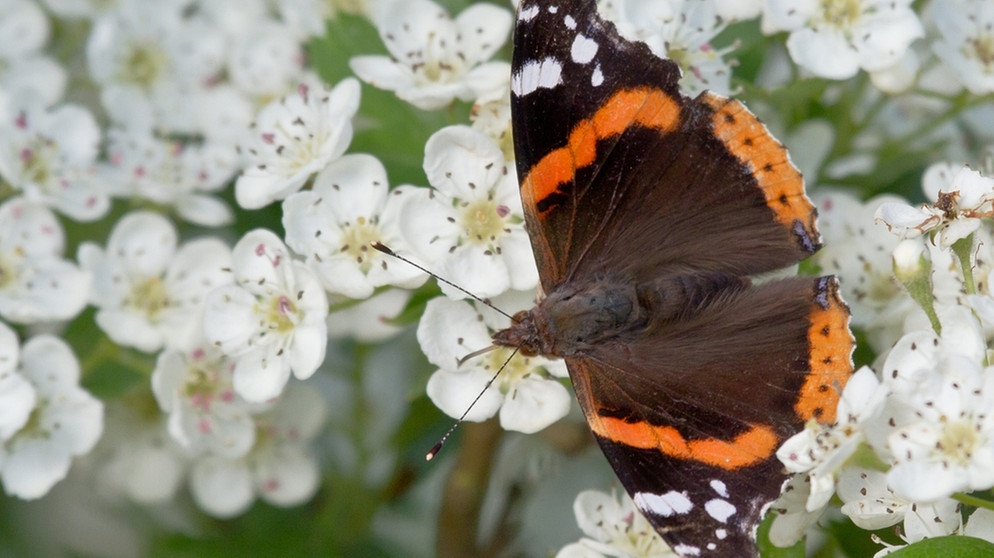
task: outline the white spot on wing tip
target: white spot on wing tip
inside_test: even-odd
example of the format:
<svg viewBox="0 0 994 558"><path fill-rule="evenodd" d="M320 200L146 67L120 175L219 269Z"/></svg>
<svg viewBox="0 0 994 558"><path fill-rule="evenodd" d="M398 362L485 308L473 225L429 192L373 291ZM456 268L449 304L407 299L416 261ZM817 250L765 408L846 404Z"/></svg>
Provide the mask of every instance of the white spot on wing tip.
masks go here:
<svg viewBox="0 0 994 558"><path fill-rule="evenodd" d="M693 508L693 504L685 493L670 491L662 495L644 492L637 492L633 498L634 504L644 513L664 517L670 517L674 515L682 515L686 514Z"/></svg>
<svg viewBox="0 0 994 558"><path fill-rule="evenodd" d="M572 16L567 14L564 18L564 22L567 28L572 30L576 29L577 25L576 20Z"/></svg>
<svg viewBox="0 0 994 558"><path fill-rule="evenodd" d="M722 528L719 528L715 530L715 536L720 540L722 540L726 538L728 533L726 529Z"/></svg>
<svg viewBox="0 0 994 558"><path fill-rule="evenodd" d="M519 97L527 95L541 88L553 88L561 84L562 64L554 58L549 57L540 61L532 60L525 62L517 73L512 76L511 91Z"/></svg>
<svg viewBox="0 0 994 558"><path fill-rule="evenodd" d="M595 87L603 84L604 80L604 76L602 71L599 65L594 68L591 78L591 85Z"/></svg>
<svg viewBox="0 0 994 558"><path fill-rule="evenodd" d="M531 21L534 17L538 15L539 9L537 5L533 5L527 8L523 8L519 10L518 20L522 22L526 22Z"/></svg>
<svg viewBox="0 0 994 558"><path fill-rule="evenodd" d="M727 499L728 495L727 487L723 481L716 479L710 481L710 486L716 493Z"/></svg>
<svg viewBox="0 0 994 558"><path fill-rule="evenodd" d="M577 34L571 46L571 57L573 61L579 64L587 64L593 60L597 52L599 47L598 43L594 40L586 37L581 34Z"/></svg>
<svg viewBox="0 0 994 558"><path fill-rule="evenodd" d="M719 499L713 499L705 503L705 511L714 519L722 523L726 523L729 517L736 513L736 509L734 505L725 500Z"/></svg>

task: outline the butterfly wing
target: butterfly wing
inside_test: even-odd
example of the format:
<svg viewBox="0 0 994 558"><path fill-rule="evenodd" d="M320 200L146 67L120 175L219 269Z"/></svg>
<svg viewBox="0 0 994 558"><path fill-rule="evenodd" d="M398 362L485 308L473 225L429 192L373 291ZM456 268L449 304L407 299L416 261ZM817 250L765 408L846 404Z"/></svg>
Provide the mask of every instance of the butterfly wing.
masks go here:
<svg viewBox="0 0 994 558"><path fill-rule="evenodd" d="M577 0L553 3L525 0L519 8L512 65L512 114L518 170L526 219L546 293L564 282L605 268L632 273L638 278L649 272L694 270L723 271L741 275L761 273L795 263L818 248L813 206L804 194L802 176L790 162L785 149L742 104L707 92L692 100L678 94L679 69L674 62L656 57L644 44L623 40L612 25L598 17L594 0ZM642 259L628 257L633 246L645 246Z"/></svg>
<svg viewBox="0 0 994 558"><path fill-rule="evenodd" d="M584 357L566 358L579 403L602 449L638 507L680 555L756 556L755 529L769 504L777 498L788 475L774 454L780 445L808 420L832 421L840 393L852 370L851 353L855 342L848 328L849 314L833 277L784 279L717 297L676 323L650 323L636 339L597 347Z"/></svg>

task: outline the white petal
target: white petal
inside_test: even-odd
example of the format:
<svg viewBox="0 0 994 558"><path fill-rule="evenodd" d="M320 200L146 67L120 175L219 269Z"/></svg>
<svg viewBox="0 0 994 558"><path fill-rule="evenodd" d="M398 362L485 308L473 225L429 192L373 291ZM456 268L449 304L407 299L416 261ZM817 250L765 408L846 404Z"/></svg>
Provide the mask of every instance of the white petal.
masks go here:
<svg viewBox="0 0 994 558"><path fill-rule="evenodd" d="M831 79L847 79L855 76L859 69L859 60L858 53L839 30L831 28L821 28L816 30L809 28L803 28L792 33L787 40L787 47L792 59L800 66L820 77Z"/></svg>
<svg viewBox="0 0 994 558"><path fill-rule="evenodd" d="M417 337L422 351L431 363L446 370L458 370L457 361L469 352L484 348L491 344L490 335L480 316L476 313L471 305L465 302L452 300L445 297L438 297L429 301L422 315L417 331Z"/></svg>
<svg viewBox="0 0 994 558"><path fill-rule="evenodd" d="M240 356L237 360L233 374L233 385L235 392L249 402L265 402L277 397L283 390L290 376L291 370L288 359L278 356L268 347L259 347Z"/></svg>
<svg viewBox="0 0 994 558"><path fill-rule="evenodd" d="M470 404L482 391L482 395L465 417L465 420L472 422L481 422L495 415L500 408L504 398L494 386L484 391L483 390L491 378L491 374L482 370L472 370L464 372L451 372L444 370L437 370L429 379L426 389L428 396L437 407L451 417L458 418L469 408Z"/></svg>
<svg viewBox="0 0 994 558"><path fill-rule="evenodd" d="M279 447L256 457L254 474L262 498L271 504L287 507L301 504L311 498L319 487L320 472L314 459L302 448L293 444L283 444Z"/></svg>
<svg viewBox="0 0 994 558"><path fill-rule="evenodd" d="M254 499L251 474L242 461L230 461L209 456L196 463L191 471L190 486L194 499L201 508L214 517L227 518L238 515L248 509Z"/></svg>
<svg viewBox="0 0 994 558"><path fill-rule="evenodd" d="M502 428L530 434L540 431L568 414L570 408L571 396L567 389L557 381L531 377L515 382L513 389L505 398L500 411L500 420Z"/></svg>
<svg viewBox="0 0 994 558"><path fill-rule="evenodd" d="M19 444L8 453L2 465L1 476L6 493L27 500L36 499L46 494L56 483L65 478L70 466L71 459L68 450L41 439L32 439Z"/></svg>

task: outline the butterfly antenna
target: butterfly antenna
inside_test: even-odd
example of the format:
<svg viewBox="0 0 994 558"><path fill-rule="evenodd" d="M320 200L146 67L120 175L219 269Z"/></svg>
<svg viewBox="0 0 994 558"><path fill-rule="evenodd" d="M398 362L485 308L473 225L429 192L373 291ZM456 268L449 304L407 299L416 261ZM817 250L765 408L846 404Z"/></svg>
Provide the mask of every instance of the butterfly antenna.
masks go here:
<svg viewBox="0 0 994 558"><path fill-rule="evenodd" d="M401 256L385 245L377 241L371 241L370 246L379 251L385 254L398 259L418 269L439 281L448 285L460 291L473 299L478 301L504 316L513 320L513 317L494 305L486 299L481 298L458 285L430 271L424 267L403 256Z"/></svg>
<svg viewBox="0 0 994 558"><path fill-rule="evenodd" d="M457 420L425 456L426 461L431 461L440 451L444 444L455 430L464 420L467 415L484 394L491 386L510 361L517 353L519 349L515 348L510 355L498 369L483 388L477 395L467 408ZM492 346L467 356L463 360L478 353L485 352L496 348L496 346Z"/></svg>

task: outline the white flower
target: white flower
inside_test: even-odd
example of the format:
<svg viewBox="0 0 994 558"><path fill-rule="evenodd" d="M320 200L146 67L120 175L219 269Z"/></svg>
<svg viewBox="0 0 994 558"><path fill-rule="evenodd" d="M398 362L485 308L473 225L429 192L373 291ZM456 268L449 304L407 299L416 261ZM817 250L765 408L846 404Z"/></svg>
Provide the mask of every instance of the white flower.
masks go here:
<svg viewBox="0 0 994 558"><path fill-rule="evenodd" d="M197 133L202 131L199 118L199 97L210 83L216 81L223 68L225 45L224 37L213 30L208 21L194 12L189 17L180 2L146 2L128 1L96 20L88 37L86 48L87 66L94 81L101 86L101 102L114 122L127 128L139 127L182 133Z"/></svg>
<svg viewBox="0 0 994 558"><path fill-rule="evenodd" d="M807 511L813 512L824 507L835 492L835 475L865 438L864 429L879 415L886 401L888 389L880 383L872 369L864 366L850 378L843 391L838 403L835 423L828 425L810 421L803 430L783 443L776 455L791 473L808 473L810 483L808 500L806 506Z"/></svg>
<svg viewBox="0 0 994 558"><path fill-rule="evenodd" d="M902 326L907 315L920 310L894 276L891 254L900 241L882 225L874 223L873 214L877 207L885 201L904 202L896 196L880 196L864 202L850 193L838 191L818 191L813 198L819 213L818 223L822 233L824 245L812 258L824 272L840 275L842 296L852 308L852 325L864 330L871 346L878 352L886 351L904 332Z"/></svg>
<svg viewBox="0 0 994 558"><path fill-rule="evenodd" d="M54 60L41 52L50 35L50 25L45 13L37 3L26 0L0 0L0 88L14 96L33 95L38 96L43 105L49 106L57 102L63 95L67 80L66 71Z"/></svg>
<svg viewBox="0 0 994 558"><path fill-rule="evenodd" d="M147 131L112 130L109 134L108 156L109 162L105 178L113 184L114 194L120 197L146 199L159 205L174 208L181 219L203 226L219 226L229 224L233 219L232 212L226 204L210 194L225 188L238 170L238 157L232 146L209 142L198 145L157 138Z"/></svg>
<svg viewBox="0 0 994 558"><path fill-rule="evenodd" d="M0 97L0 175L17 191L22 192L27 199L43 203L76 220L89 221L101 218L110 208L108 191L95 179L95 163L100 141L100 130L93 116L84 108L74 105L62 105L48 110L35 97L21 99L10 99L4 112L5 101Z"/></svg>
<svg viewBox="0 0 994 558"><path fill-rule="evenodd" d="M425 281L425 275L411 265L373 249L369 244L376 240L388 246L396 253L410 257L405 239L401 236L397 213L400 200L399 196L388 196L389 187L385 168L374 156L353 153L333 162L318 174L311 190L293 194L283 202L283 221L288 246L296 253L305 256L307 265L312 268L329 291L358 299L370 297L376 288L391 285L407 288L417 287Z"/></svg>
<svg viewBox="0 0 994 558"><path fill-rule="evenodd" d="M817 76L830 79L845 79L855 76L860 68L870 72L888 69L900 60L913 41L925 35L920 21L911 8L911 0L766 0L763 21L763 32L790 31L787 45L791 58L799 65Z"/></svg>
<svg viewBox="0 0 994 558"><path fill-rule="evenodd" d="M693 0L618 0L616 4L621 16L617 20L619 32L627 38L644 42L660 57L672 59L680 65L683 73L679 84L686 94L693 96L707 89L726 94L730 91L731 67L722 59L732 48L717 50L711 45L711 40L728 25L716 12L716 8L711 1Z"/></svg>
<svg viewBox="0 0 994 558"><path fill-rule="evenodd" d="M343 154L351 141L353 132L351 120L358 108L360 91L358 82L350 78L343 81L329 91L312 91L308 86L301 86L295 94L288 95L269 104L258 114L250 144L245 148L247 152L246 168L236 182L235 191L239 205L248 209L257 209L297 191L316 173Z"/></svg>
<svg viewBox="0 0 994 558"><path fill-rule="evenodd" d="M377 343L388 339L403 331L404 326L394 322L411 299L412 291L393 288L374 294L369 298L355 304L344 304L342 309L332 311L327 319L329 337L333 339L338 338L349 337L364 343Z"/></svg>
<svg viewBox="0 0 994 558"><path fill-rule="evenodd" d="M291 89L292 85L300 81L304 60L303 45L290 26L267 18L258 18L243 29L239 29L230 46L227 67L228 75L233 85L243 92L255 98L275 98ZM233 5L229 9L237 11L241 7Z"/></svg>
<svg viewBox="0 0 994 558"><path fill-rule="evenodd" d="M952 356L939 363L938 373L927 377L915 395L907 398L917 420L895 430L889 437L890 449L897 462L888 473L888 482L895 492L913 501L934 501L960 491L986 490L994 486L994 417L990 411L994 397L994 367L983 369L969 358Z"/></svg>
<svg viewBox="0 0 994 558"><path fill-rule="evenodd" d="M49 335L41 335L31 339L22 346L18 373L31 384L36 396L31 420L12 436L0 444L0 475L6 492L23 499L35 499L44 495L67 474L73 457L88 453L96 443L103 429L103 405L79 386L80 368L75 355L64 341Z"/></svg>
<svg viewBox="0 0 994 558"><path fill-rule="evenodd" d="M885 473L857 467L849 467L839 475L838 493L844 504L841 509L859 528L870 531L882 529L903 522L902 539L909 543L929 538L953 534L961 526L959 504L950 498L945 498L932 502L913 502L899 496L887 486Z"/></svg>
<svg viewBox="0 0 994 558"><path fill-rule="evenodd" d="M324 359L327 342L326 320L328 305L325 293L314 273L302 263L291 259L287 249L275 235L267 230L257 229L245 235L234 247L232 270L237 284L217 288L208 294L204 320L204 331L208 340L235 361L233 384L236 392L251 403L265 401L280 395L291 373L301 380L311 376Z"/></svg>
<svg viewBox="0 0 994 558"><path fill-rule="evenodd" d="M937 0L929 4L929 13L933 19L941 37L932 46L942 62L950 67L958 79L971 92L976 95L983 95L994 91L994 59L991 54L994 47L994 6L984 0Z"/></svg>
<svg viewBox="0 0 994 558"><path fill-rule="evenodd" d="M513 18L508 11L491 4L478 3L468 7L453 21L443 8L428 0L410 0L393 4L376 25L391 56L371 55L354 57L350 61L351 68L361 79L379 88L393 91L402 99L421 109L434 110L447 106L456 98L467 102L490 94L506 85L511 70L506 62L486 62L506 41Z"/></svg>
<svg viewBox="0 0 994 558"><path fill-rule="evenodd" d="M258 495L270 504L285 507L301 504L310 498L319 487L320 475L317 462L307 445L318 434L325 419L326 411L324 402L315 391L294 384L289 387L270 412L255 417L258 433L255 445L250 452L240 459L228 459L217 456L206 456L196 461L191 472L190 486L194 499L203 510L216 517L229 518L244 512Z"/></svg>
<svg viewBox="0 0 994 558"><path fill-rule="evenodd" d="M563 548L556 554L556 558L602 558L607 557L630 558L674 558L678 555L665 543L653 527L635 507L631 499L626 495L619 497L617 495L591 490L578 493L573 506L577 522L585 537Z"/></svg>
<svg viewBox="0 0 994 558"><path fill-rule="evenodd" d="M404 198L400 216L401 231L415 253L423 258L431 270L480 297L492 297L508 290L528 290L537 286L538 274L527 233L524 228L523 212L514 173L506 164L500 148L488 137L465 126L450 126L437 132L426 142L424 168L433 189L400 186L396 193ZM466 295L444 283L440 287L448 296L460 298Z"/></svg>
<svg viewBox="0 0 994 558"><path fill-rule="evenodd" d="M4 323L0 321L0 444L9 439L26 424L36 404L36 393L30 382L17 372L17 368L20 358L20 349L18 340L15 333Z"/></svg>
<svg viewBox="0 0 994 558"><path fill-rule="evenodd" d="M472 352L492 345L490 337L493 331L510 325L506 316L499 319L482 315L468 302L439 297L428 302L417 331L418 340L429 361L440 368L428 380L427 394L441 410L452 417L460 417L479 393L483 394L466 417L468 421L479 422L499 413L501 426L505 429L534 434L567 415L571 402L570 394L557 378L566 376L565 365L560 361L550 361L540 357L526 357L518 354L505 364L512 351L506 348L497 348L460 364L459 360ZM483 390L501 366L504 366L493 385ZM510 306L510 302L506 296L503 301L493 302L498 308Z"/></svg>
<svg viewBox="0 0 994 558"><path fill-rule="evenodd" d="M159 355L152 376L152 388L159 405L168 416L168 431L172 438L194 455L209 453L228 458L238 458L246 454L255 442L255 426L251 414L263 410L257 405L252 407L234 392L232 363L212 347L204 346L185 351L169 349Z"/></svg>
<svg viewBox="0 0 994 558"><path fill-rule="evenodd" d="M186 474L190 459L181 446L168 435L162 416L143 407L148 401L136 398L108 406L106 414L106 432L92 454L93 459L90 463L97 467L97 483L101 494L119 494L136 503L147 505L165 504L172 500L181 486ZM139 400L137 405L129 404Z"/></svg>
<svg viewBox="0 0 994 558"><path fill-rule="evenodd" d="M78 256L82 267L94 275L94 285L90 300L97 307L96 322L116 343L148 352L156 351L164 346L179 348L190 347L199 337L200 332L197 324L202 314L206 294L214 288L231 282L231 254L229 248L217 238L196 239L178 247L177 230L167 219L156 213L141 211L126 215L117 223L112 231L105 250L94 243L85 243L80 246Z"/></svg>
<svg viewBox="0 0 994 558"><path fill-rule="evenodd" d="M935 231L939 238L939 245L943 248L948 248L958 241L977 231L981 225L981 219L994 215L994 179L982 176L979 172L964 166L958 169L946 163L938 163L928 168L923 178L923 189L936 203L923 205L918 208L898 203L884 203L877 211L874 219L884 222L893 233L905 237L913 237Z"/></svg>
<svg viewBox="0 0 994 558"><path fill-rule="evenodd" d="M803 538L808 528L817 522L825 509L808 510L811 492L810 476L805 474L798 474L791 477L783 489L781 496L772 504L771 509L775 514L769 532L769 540L775 547L791 547Z"/></svg>
<svg viewBox="0 0 994 558"><path fill-rule="evenodd" d="M75 317L86 305L91 279L90 275L62 257L64 246L64 235L58 220L46 207L17 198L6 202L0 207L0 278L0 316L10 321L24 323L65 320Z"/></svg>

